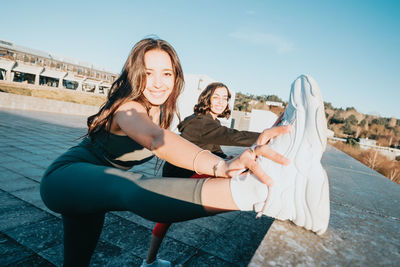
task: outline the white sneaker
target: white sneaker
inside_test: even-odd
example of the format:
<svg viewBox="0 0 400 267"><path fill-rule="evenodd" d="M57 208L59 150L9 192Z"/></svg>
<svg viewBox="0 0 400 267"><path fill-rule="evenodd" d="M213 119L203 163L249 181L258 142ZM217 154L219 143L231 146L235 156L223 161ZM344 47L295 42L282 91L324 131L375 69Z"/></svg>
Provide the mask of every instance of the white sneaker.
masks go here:
<svg viewBox="0 0 400 267"><path fill-rule="evenodd" d="M145 259L143 261L141 267L170 267L171 265L172 264L168 261L160 259L157 258L157 259L150 264L147 263Z"/></svg>
<svg viewBox="0 0 400 267"><path fill-rule="evenodd" d="M326 232L329 221L330 210L328 177L320 162L322 154L326 147L326 122L323 101L317 84L311 76L301 75L292 84L289 101L280 125L292 124L292 129L290 133L281 135L270 141L269 146L277 152L290 159L291 163L286 166L276 163L266 158L259 157L258 162L274 181L274 185L268 188L267 199L264 203L257 203L253 202L254 210L259 212L258 217L262 214L282 220L291 220L296 224L319 234ZM260 192L266 186L260 182L257 177L251 174L242 175L232 180L231 184L232 194L238 195L240 189L249 185L253 188L259 187L255 192Z"/></svg>

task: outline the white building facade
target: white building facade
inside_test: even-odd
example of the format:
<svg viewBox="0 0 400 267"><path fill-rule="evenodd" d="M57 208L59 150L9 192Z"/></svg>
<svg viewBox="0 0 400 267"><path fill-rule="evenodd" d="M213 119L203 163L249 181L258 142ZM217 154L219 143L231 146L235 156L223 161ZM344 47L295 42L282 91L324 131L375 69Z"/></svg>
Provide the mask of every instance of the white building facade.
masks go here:
<svg viewBox="0 0 400 267"><path fill-rule="evenodd" d="M46 86L70 89L82 91L106 94L118 75L101 67L85 62L83 62L59 56L42 51L17 45L11 42L0 40L0 80L12 83L23 83Z"/></svg>

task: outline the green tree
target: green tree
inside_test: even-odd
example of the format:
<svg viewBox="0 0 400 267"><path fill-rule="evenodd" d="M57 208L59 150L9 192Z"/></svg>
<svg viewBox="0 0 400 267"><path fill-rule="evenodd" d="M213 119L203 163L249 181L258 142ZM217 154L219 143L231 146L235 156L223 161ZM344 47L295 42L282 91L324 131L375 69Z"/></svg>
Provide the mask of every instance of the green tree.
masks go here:
<svg viewBox="0 0 400 267"><path fill-rule="evenodd" d="M342 128L344 134L350 135L354 135L355 133L356 132L352 129L352 125L348 122L345 122L344 126Z"/></svg>
<svg viewBox="0 0 400 267"><path fill-rule="evenodd" d="M379 117L381 118L376 118L371 121L371 124L384 125L386 125L386 121L385 118Z"/></svg>
<svg viewBox="0 0 400 267"><path fill-rule="evenodd" d="M339 111L336 111L330 120L330 122L328 123L335 124L339 124L344 123L344 118L341 116Z"/></svg>
<svg viewBox="0 0 400 267"><path fill-rule="evenodd" d="M325 109L334 109L331 103L329 102L324 102L324 105Z"/></svg>
<svg viewBox="0 0 400 267"><path fill-rule="evenodd" d="M346 143L354 147L359 148L359 138L356 139L356 138L351 137L346 139Z"/></svg>
<svg viewBox="0 0 400 267"><path fill-rule="evenodd" d="M351 115L347 117L344 121L345 123L349 123L351 125L357 125L358 123L358 121L354 114L351 114Z"/></svg>
<svg viewBox="0 0 400 267"><path fill-rule="evenodd" d="M283 102L282 99L281 100L278 96L274 95L268 95L267 98L268 101L279 102Z"/></svg>
<svg viewBox="0 0 400 267"><path fill-rule="evenodd" d="M348 107L347 106L346 111L355 111L357 110L353 107Z"/></svg>

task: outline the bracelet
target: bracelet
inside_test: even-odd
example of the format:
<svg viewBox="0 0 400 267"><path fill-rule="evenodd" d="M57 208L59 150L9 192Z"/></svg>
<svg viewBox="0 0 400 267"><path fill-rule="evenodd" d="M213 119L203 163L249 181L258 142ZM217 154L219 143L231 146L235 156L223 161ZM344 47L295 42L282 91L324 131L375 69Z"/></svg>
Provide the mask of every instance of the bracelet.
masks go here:
<svg viewBox="0 0 400 267"><path fill-rule="evenodd" d="M217 173L216 175L218 169L224 161L222 158L218 163L213 166L213 171L214 177L217 177Z"/></svg>
<svg viewBox="0 0 400 267"><path fill-rule="evenodd" d="M195 171L195 173L201 175L201 173L199 173L196 169L196 164L195 164L198 157L202 152L210 152L209 150L205 150L203 149L199 151L196 155L193 160L193 171Z"/></svg>

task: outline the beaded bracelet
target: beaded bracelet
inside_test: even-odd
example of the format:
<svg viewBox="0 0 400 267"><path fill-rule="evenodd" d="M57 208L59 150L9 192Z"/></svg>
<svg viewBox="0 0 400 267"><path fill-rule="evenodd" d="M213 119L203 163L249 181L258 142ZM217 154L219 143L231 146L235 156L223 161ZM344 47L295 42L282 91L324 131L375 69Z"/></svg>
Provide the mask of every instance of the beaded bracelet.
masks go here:
<svg viewBox="0 0 400 267"><path fill-rule="evenodd" d="M213 171L214 177L217 177L217 173L216 175L218 169L220 166L224 161L222 158L218 163L213 166Z"/></svg>

